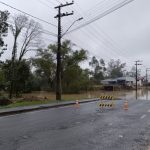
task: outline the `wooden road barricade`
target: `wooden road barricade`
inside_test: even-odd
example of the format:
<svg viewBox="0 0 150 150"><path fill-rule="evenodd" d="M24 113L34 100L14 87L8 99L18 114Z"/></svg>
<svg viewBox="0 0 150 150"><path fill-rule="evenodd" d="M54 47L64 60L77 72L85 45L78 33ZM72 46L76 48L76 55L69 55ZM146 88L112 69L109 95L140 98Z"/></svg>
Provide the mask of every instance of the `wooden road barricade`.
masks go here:
<svg viewBox="0 0 150 150"><path fill-rule="evenodd" d="M114 108L115 104L114 101L114 96L109 96L103 95L105 96L100 96L100 100L99 107L102 108L106 107L110 108ZM110 101L111 99L111 102L108 102L108 99Z"/></svg>

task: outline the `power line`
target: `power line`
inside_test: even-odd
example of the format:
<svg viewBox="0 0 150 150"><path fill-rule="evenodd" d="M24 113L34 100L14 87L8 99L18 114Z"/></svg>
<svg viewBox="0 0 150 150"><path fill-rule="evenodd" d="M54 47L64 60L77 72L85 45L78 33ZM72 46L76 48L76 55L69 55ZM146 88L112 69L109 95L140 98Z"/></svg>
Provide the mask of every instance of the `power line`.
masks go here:
<svg viewBox="0 0 150 150"><path fill-rule="evenodd" d="M60 4L62 3L58 0L54 0L57 2Z"/></svg>
<svg viewBox="0 0 150 150"><path fill-rule="evenodd" d="M47 30L43 30L42 32L49 35L56 37L57 37L57 34L54 33Z"/></svg>
<svg viewBox="0 0 150 150"><path fill-rule="evenodd" d="M1 1L0 2L0 3L15 10L29 16L40 21L55 27L57 27L57 26L53 24L42 19L34 16L28 13L18 9L19 8L16 8Z"/></svg>
<svg viewBox="0 0 150 150"><path fill-rule="evenodd" d="M91 10L95 10L95 7L97 7L107 1L108 0L103 0L99 2L94 5L93 8L88 9L87 12L90 12Z"/></svg>
<svg viewBox="0 0 150 150"><path fill-rule="evenodd" d="M42 28L41 33L55 37L57 37L57 34L54 33L44 29L43 30ZM15 28L15 26L14 22L9 20L8 23L11 23L9 24L14 25Z"/></svg>
<svg viewBox="0 0 150 150"><path fill-rule="evenodd" d="M87 36L88 37L94 38L90 35L93 35L95 38L96 36L96 38L98 42L95 43L98 43L99 41L96 34L94 35L89 29L90 33L89 35L89 33L84 31L85 30L82 30ZM80 42L83 43L85 43L85 41ZM87 45L89 43L86 43L86 47ZM82 16L81 13L80 16ZM78 12L77 10L76 12ZM108 57L107 55L106 57ZM65 1L66 0L64 0L64 1ZM78 6L77 5L77 7L78 7ZM79 39L78 38L78 40L79 40ZM91 47L91 46L90 45L90 47ZM93 48L92 47L92 49L93 49ZM105 49L106 49L106 48L105 47Z"/></svg>
<svg viewBox="0 0 150 150"><path fill-rule="evenodd" d="M126 55L125 53L122 53L123 51L121 50L122 48L121 49L116 46L116 45L114 45L114 42L111 37L109 37L109 35L107 35L104 31L102 32L103 33L103 35L100 33L100 30L98 28L96 28L96 26L94 26L93 27L91 26L91 27L89 27L89 30L86 29L85 31L87 32L88 31L91 30L91 28L95 30L95 32L94 33L100 33L100 35L104 37L104 40L106 40L104 42L107 41L107 43L105 43L105 44L107 44L107 45L105 45L107 47L109 46L111 48L115 49L113 51L115 51L118 54L118 52L117 51L119 51L121 53L121 55L119 54L122 57L121 55L124 55L124 54ZM95 34L95 35L92 33L92 35L94 35L94 37L96 37L96 39L99 39L99 37L97 36L97 34ZM80 6L77 5L77 3L75 3L77 5L77 7L81 9L82 12L83 12L84 15L84 13L80 7ZM123 56L125 58L128 60L129 58L127 58ZM104 0L103 2L106 1ZM131 61L130 59L129 61ZM84 17L85 18L85 16ZM118 50L116 51L116 50ZM109 1L110 2L110 1ZM78 12L78 11L77 11ZM80 14L81 15L81 14ZM93 30L92 30L93 31ZM90 35L89 35L90 36ZM97 38L98 37L98 38ZM104 43L103 43L104 44ZM111 52L111 51L110 52Z"/></svg>
<svg viewBox="0 0 150 150"><path fill-rule="evenodd" d="M88 37L92 35L96 38L97 41L98 41L97 43L99 43L99 38L98 35L96 33L100 33L99 30L97 30L97 28L95 26L92 27L93 28L92 31L95 30L95 32L91 32L91 27L89 27L89 30L86 29L85 31L83 30L82 31L84 31L85 33L89 33L87 31L89 31L91 33L87 36ZM104 42L107 41L107 46L106 43L105 44L103 43L107 47L109 46L109 47L114 49L114 51L110 51L111 53L115 51L118 54L118 52L116 51L116 48L119 50L120 54L122 51L121 51L116 46L114 46L113 42L111 42L111 40L109 41L109 40L107 40L107 38L104 37L102 34L100 35L103 36L105 41ZM81 7L77 5L77 3L76 4L79 9ZM103 34L106 36L103 31ZM83 16L80 14L80 16ZM77 12L79 12L78 10ZM110 50L110 49L107 49ZM119 54L122 57L121 55ZM109 37L107 36L107 37ZM86 31L86 32L85 32ZM92 37L93 38L93 37ZM109 38L110 39L110 38ZM99 44L98 44L99 45ZM101 47L101 46L100 46Z"/></svg>
<svg viewBox="0 0 150 150"><path fill-rule="evenodd" d="M53 8L49 6L44 2L40 0L37 0L38 2L47 7L51 9L53 9Z"/></svg>
<svg viewBox="0 0 150 150"><path fill-rule="evenodd" d="M107 2L106 4L107 0L106 0L101 4L104 4L99 6L98 4L97 6L92 9L94 10L84 12L86 13L85 17L86 15L89 19L89 17L93 17L100 13L101 13L107 9L108 9L113 6L121 2L120 0L116 1L112 0L113 1L109 0L108 0L108 4Z"/></svg>
<svg viewBox="0 0 150 150"><path fill-rule="evenodd" d="M47 0L44 1L48 1L46 2L53 4L55 7L56 4L51 1Z"/></svg>
<svg viewBox="0 0 150 150"><path fill-rule="evenodd" d="M127 0L123 2L122 2L115 6L114 6L110 9L109 9L101 14L92 19L87 22L86 22L83 24L74 29L67 33L68 34L80 29L81 28L82 28L98 20L111 13L126 5L132 2L133 1L135 0L131 0L127 1Z"/></svg>

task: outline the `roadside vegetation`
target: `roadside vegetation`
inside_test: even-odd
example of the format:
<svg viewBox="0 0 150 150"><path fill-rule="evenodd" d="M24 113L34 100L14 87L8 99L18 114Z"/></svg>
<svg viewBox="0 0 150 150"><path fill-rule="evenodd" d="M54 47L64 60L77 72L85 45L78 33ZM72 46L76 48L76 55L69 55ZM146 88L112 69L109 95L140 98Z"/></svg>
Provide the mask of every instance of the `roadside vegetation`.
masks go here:
<svg viewBox="0 0 150 150"><path fill-rule="evenodd" d="M46 49L43 44L44 42L42 36L43 30L41 25L28 17L23 15L17 15L12 18L14 20L10 23L8 23L9 14L6 10L5 12L1 12L1 20L4 20L0 24L1 31L0 40L0 59L5 52L11 57L0 62L0 105L9 105L4 107L26 106L24 105L43 104L52 102L56 102L54 94L56 85L56 61L57 43L49 44ZM104 59L93 56L89 60L89 55L87 50L82 49L78 48L72 42L68 40L64 40L62 43L62 50L61 48L62 56L62 88L63 100L68 100L81 99L88 98L87 91L91 91L103 89L100 84L103 79L111 78L120 77L124 75L124 71L126 64L121 62L120 60L113 60L113 59L106 63ZM13 37L13 45L12 49L6 49L7 45L4 43L4 39L7 35L9 31ZM88 62L89 66L83 69L80 64L87 63ZM29 52L32 52L36 55L33 57L27 57ZM48 93L52 93L51 96L47 96L44 92ZM39 98L39 93L43 93ZM129 72L133 72L134 68ZM32 93L38 93L37 95Z"/></svg>

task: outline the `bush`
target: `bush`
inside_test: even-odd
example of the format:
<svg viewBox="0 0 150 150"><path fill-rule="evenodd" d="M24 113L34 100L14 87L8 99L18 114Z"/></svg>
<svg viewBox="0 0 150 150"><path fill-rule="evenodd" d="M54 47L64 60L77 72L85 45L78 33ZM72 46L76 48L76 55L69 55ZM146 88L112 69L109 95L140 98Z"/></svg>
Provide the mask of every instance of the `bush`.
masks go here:
<svg viewBox="0 0 150 150"><path fill-rule="evenodd" d="M0 106L4 106L8 105L12 103L12 101L5 97L0 97Z"/></svg>

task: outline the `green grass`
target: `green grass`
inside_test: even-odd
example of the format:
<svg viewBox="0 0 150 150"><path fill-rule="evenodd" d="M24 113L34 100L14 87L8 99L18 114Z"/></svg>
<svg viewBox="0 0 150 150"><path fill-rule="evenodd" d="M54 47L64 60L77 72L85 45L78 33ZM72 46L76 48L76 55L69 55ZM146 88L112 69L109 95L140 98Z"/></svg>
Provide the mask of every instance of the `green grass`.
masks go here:
<svg viewBox="0 0 150 150"><path fill-rule="evenodd" d="M16 102L6 106L1 106L0 109L9 108L21 107L28 106L32 106L36 105L45 104L55 103L57 101L53 101L49 100L50 101L46 100L48 101L30 101Z"/></svg>
<svg viewBox="0 0 150 150"><path fill-rule="evenodd" d="M79 100L91 98L95 98L100 96L101 95L106 95L106 93L109 95L113 95L113 92L96 91L91 91L83 93L77 94L63 94L62 97L62 101L58 101L54 100L55 98L55 93L47 92L38 91L38 92L29 93L27 94L23 94L23 97L28 97L28 101L18 101L11 104L7 106L0 106L0 109L11 108L27 106L31 106L35 105L46 104L59 103L67 101ZM31 102L29 97L33 97L31 96L39 97L43 98L46 97L49 99L47 100L35 100L33 98Z"/></svg>
<svg viewBox="0 0 150 150"><path fill-rule="evenodd" d="M32 106L43 104L46 104L59 103L67 101L72 101L73 100L73 96L72 99L67 98L67 99L59 101L53 100L39 101L21 101L15 102L9 105L5 106L0 106L0 109L13 108L17 107Z"/></svg>
<svg viewBox="0 0 150 150"><path fill-rule="evenodd" d="M69 101L87 99L87 96L83 94L77 94L79 95L75 94L66 94L68 95L64 95L63 94L62 99L61 101L58 101L50 99L51 100L36 101L32 100L34 101L21 101L15 102L9 105L5 106L0 106L0 109L11 108L19 107L30 106L38 105L42 104L46 104L59 103Z"/></svg>

